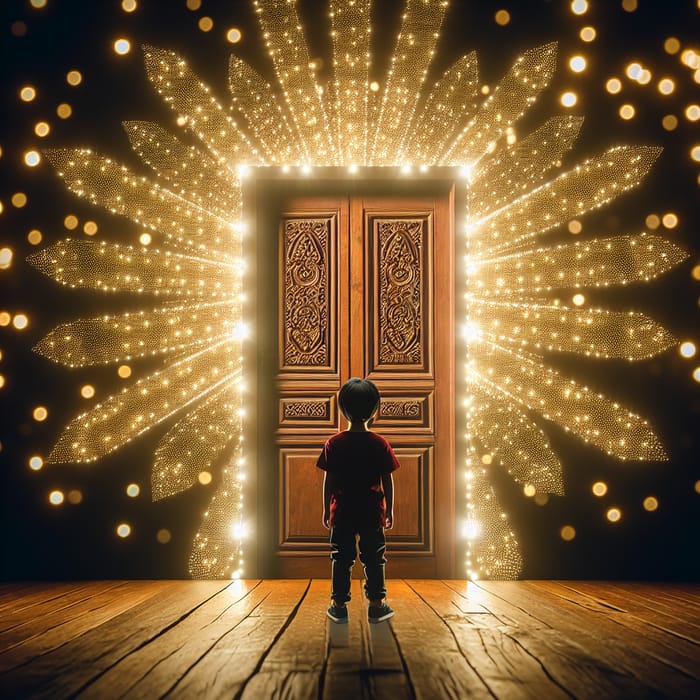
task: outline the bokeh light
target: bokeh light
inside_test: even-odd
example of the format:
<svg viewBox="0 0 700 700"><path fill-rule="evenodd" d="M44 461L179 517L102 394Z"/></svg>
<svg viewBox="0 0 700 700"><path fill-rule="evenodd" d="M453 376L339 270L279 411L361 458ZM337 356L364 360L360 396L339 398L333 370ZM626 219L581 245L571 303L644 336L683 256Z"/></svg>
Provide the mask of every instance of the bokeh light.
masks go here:
<svg viewBox="0 0 700 700"><path fill-rule="evenodd" d="M597 35L597 32L595 28L591 26L584 26L580 31L579 35L582 40L587 43L591 42L595 40Z"/></svg>
<svg viewBox="0 0 700 700"><path fill-rule="evenodd" d="M700 105L696 104L691 104L686 107L684 114L689 121L694 122L700 120Z"/></svg>
<svg viewBox="0 0 700 700"><path fill-rule="evenodd" d="M671 114L667 114L662 119L662 125L664 129L668 131L672 131L676 129L678 125L678 120L676 116Z"/></svg>
<svg viewBox="0 0 700 700"><path fill-rule="evenodd" d="M621 91L622 87L622 83L619 78L614 77L607 80L606 85L606 89L608 93L613 94L617 94Z"/></svg>
<svg viewBox="0 0 700 700"><path fill-rule="evenodd" d="M214 26L214 22L212 18L208 16L202 16L198 21L198 26L200 30L204 32L208 32L212 30Z"/></svg>
<svg viewBox="0 0 700 700"><path fill-rule="evenodd" d="M663 215L662 219L662 223L665 228L670 229L676 228L679 222L678 217L674 212L670 212Z"/></svg>
<svg viewBox="0 0 700 700"><path fill-rule="evenodd" d="M39 165L41 161L41 155L38 151L34 150L29 150L25 152L23 159L26 165L30 167L35 167Z"/></svg>
<svg viewBox="0 0 700 700"><path fill-rule="evenodd" d="M509 23L511 19L510 14L507 10L503 9L499 9L495 14L494 18L497 24L501 26L505 26Z"/></svg>
<svg viewBox="0 0 700 700"><path fill-rule="evenodd" d="M198 480L200 484L205 485L209 485L212 481L212 474L208 471L201 471L198 475Z"/></svg>
<svg viewBox="0 0 700 700"><path fill-rule="evenodd" d="M83 500L83 495L81 491L77 489L71 489L67 495L67 499L71 504L76 505L80 504Z"/></svg>
<svg viewBox="0 0 700 700"><path fill-rule="evenodd" d="M86 221L83 226L83 231L86 235L90 236L94 236L98 231L98 227L95 221Z"/></svg>
<svg viewBox="0 0 700 700"><path fill-rule="evenodd" d="M580 234L583 229L582 223L578 219L574 219L567 223L568 232L572 234L576 235Z"/></svg>
<svg viewBox="0 0 700 700"><path fill-rule="evenodd" d="M86 384L81 387L80 392L81 397L85 399L92 399L95 395L95 387L89 384Z"/></svg>
<svg viewBox="0 0 700 700"><path fill-rule="evenodd" d="M523 492L525 496L531 498L535 496L536 494L536 489L534 485L530 484L525 484L523 488Z"/></svg>
<svg viewBox="0 0 700 700"><path fill-rule="evenodd" d="M8 269L11 267L13 258L13 250L8 247L4 247L0 249L0 269Z"/></svg>
<svg viewBox="0 0 700 700"><path fill-rule="evenodd" d="M560 98L560 103L565 107L573 107L577 102L577 94L571 91L567 91L562 94Z"/></svg>
<svg viewBox="0 0 700 700"><path fill-rule="evenodd" d="M116 534L121 538L126 538L130 536L132 531L131 526L127 523L119 523L116 528Z"/></svg>
<svg viewBox="0 0 700 700"><path fill-rule="evenodd" d="M60 103L56 109L56 113L59 118L65 120L72 116L73 110L70 104L66 103Z"/></svg>
<svg viewBox="0 0 700 700"><path fill-rule="evenodd" d="M619 114L622 119L626 120L630 120L635 117L636 112L635 107L632 105L627 103L622 105L619 110Z"/></svg>
<svg viewBox="0 0 700 700"><path fill-rule="evenodd" d="M681 47L680 41L675 37L668 37L664 42L664 49L668 54L673 55L679 52Z"/></svg>
<svg viewBox="0 0 700 700"><path fill-rule="evenodd" d="M607 510L606 515L607 520L612 523L615 523L620 521L622 517L622 513L620 509L616 507L612 507Z"/></svg>
<svg viewBox="0 0 700 700"><path fill-rule="evenodd" d="M595 496L600 497L604 496L608 491L608 487L606 483L601 481L596 481L592 486L592 491Z"/></svg>
<svg viewBox="0 0 700 700"><path fill-rule="evenodd" d="M534 499L533 499L536 505L541 506L546 506L549 502L549 495L546 493L540 491L535 494Z"/></svg>
<svg viewBox="0 0 700 700"><path fill-rule="evenodd" d="M120 365L117 371L119 378L125 379L130 377L132 373L131 367L127 365Z"/></svg>
<svg viewBox="0 0 700 700"><path fill-rule="evenodd" d="M129 483L126 488L126 493L130 498L134 498L139 496L141 490L139 485L135 483Z"/></svg>
<svg viewBox="0 0 700 700"><path fill-rule="evenodd" d="M16 37L21 37L26 36L28 28L26 23L20 20L12 22L10 29L11 33Z"/></svg>
<svg viewBox="0 0 700 700"><path fill-rule="evenodd" d="M15 328L19 330L23 330L27 328L29 324L29 319L27 315L23 313L18 313L13 316L12 320L12 324Z"/></svg>
<svg viewBox="0 0 700 700"><path fill-rule="evenodd" d="M44 461L42 457L37 455L33 455L28 461L29 466L33 471L37 471L41 470L44 464Z"/></svg>
<svg viewBox="0 0 700 700"><path fill-rule="evenodd" d="M17 192L12 195L11 200L12 205L16 208L21 208L25 207L28 201L28 198L26 194L22 192Z"/></svg>
<svg viewBox="0 0 700 700"><path fill-rule="evenodd" d="M34 131L36 135L43 138L47 136L50 132L50 124L44 121L40 121L35 124Z"/></svg>
<svg viewBox="0 0 700 700"><path fill-rule="evenodd" d="M659 505L657 498L653 496L649 496L644 499L643 504L643 508L648 512L653 512L658 509Z"/></svg>
<svg viewBox="0 0 700 700"><path fill-rule="evenodd" d="M152 242L152 238L150 234L148 233L142 233L139 237L139 241L143 246L147 246Z"/></svg>
<svg viewBox="0 0 700 700"><path fill-rule="evenodd" d="M570 69L574 72L579 73L585 70L587 65L587 61L582 55L577 55L572 57L569 61L569 65Z"/></svg>
<svg viewBox="0 0 700 700"><path fill-rule="evenodd" d="M21 100L25 102L30 102L34 100L37 96L37 92L35 87L30 85L25 85L20 89L19 94Z"/></svg>
<svg viewBox="0 0 700 700"><path fill-rule="evenodd" d="M41 232L37 229L33 229L28 232L27 237L28 242L32 245L37 245L41 243L43 236Z"/></svg>
<svg viewBox="0 0 700 700"><path fill-rule="evenodd" d="M233 27L228 30L226 34L226 38L229 43L235 44L240 42L242 37L242 33L241 33L240 29Z"/></svg>
<svg viewBox="0 0 700 700"><path fill-rule="evenodd" d="M131 50L131 44L129 40L125 38L119 38L115 40L113 45L114 51L117 55L124 55L128 54Z"/></svg>
<svg viewBox="0 0 700 700"><path fill-rule="evenodd" d="M561 528L560 533L561 538L565 541L572 541L576 536L576 531L574 527L570 525L566 525Z"/></svg>
<svg viewBox="0 0 700 700"><path fill-rule="evenodd" d="M191 11L196 11L200 9L202 4L202 0L186 0L186 7Z"/></svg>
<svg viewBox="0 0 700 700"><path fill-rule="evenodd" d="M48 498L50 504L56 506L63 504L65 497L63 491L59 490L54 490L49 493Z"/></svg>
<svg viewBox="0 0 700 700"><path fill-rule="evenodd" d="M137 0L122 0L121 7L124 12L130 13L134 12L137 8Z"/></svg>
<svg viewBox="0 0 700 700"><path fill-rule="evenodd" d="M668 78L664 78L658 82L658 91L663 95L669 95L673 93L675 89L675 83L672 79Z"/></svg>
<svg viewBox="0 0 700 700"><path fill-rule="evenodd" d="M661 220L659 216L655 214L649 214L645 220L645 224L648 229L653 230L658 229L661 224Z"/></svg>
<svg viewBox="0 0 700 700"><path fill-rule="evenodd" d="M571 3L571 10L574 14L579 15L585 14L588 9L588 4L587 0L573 0Z"/></svg>
<svg viewBox="0 0 700 700"><path fill-rule="evenodd" d="M65 228L69 230L74 230L78 227L79 223L78 217L72 214L68 214L64 219L63 223Z"/></svg>
<svg viewBox="0 0 700 700"><path fill-rule="evenodd" d="M33 411L32 414L35 421L40 422L44 421L48 416L48 411L46 407L42 406L36 406Z"/></svg>
<svg viewBox="0 0 700 700"><path fill-rule="evenodd" d="M77 86L81 84L83 77L80 71L76 70L72 70L67 73L66 78L66 82L71 86Z"/></svg>
<svg viewBox="0 0 700 700"><path fill-rule="evenodd" d="M157 541L161 544L166 544L170 542L172 538L171 532L167 528L162 528L157 531L156 537Z"/></svg>

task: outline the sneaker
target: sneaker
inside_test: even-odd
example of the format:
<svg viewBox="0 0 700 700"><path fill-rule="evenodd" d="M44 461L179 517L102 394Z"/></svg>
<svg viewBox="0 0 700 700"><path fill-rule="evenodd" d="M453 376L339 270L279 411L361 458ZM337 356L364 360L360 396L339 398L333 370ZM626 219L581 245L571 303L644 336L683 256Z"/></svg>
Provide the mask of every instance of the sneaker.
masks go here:
<svg viewBox="0 0 700 700"><path fill-rule="evenodd" d="M381 605L377 606L370 605L368 608L368 621L371 623L377 623L389 619L394 615L394 611L390 606L383 602Z"/></svg>
<svg viewBox="0 0 700 700"><path fill-rule="evenodd" d="M331 604L327 610L327 616L334 622L340 624L346 624L348 621L348 611L346 606L339 607Z"/></svg>

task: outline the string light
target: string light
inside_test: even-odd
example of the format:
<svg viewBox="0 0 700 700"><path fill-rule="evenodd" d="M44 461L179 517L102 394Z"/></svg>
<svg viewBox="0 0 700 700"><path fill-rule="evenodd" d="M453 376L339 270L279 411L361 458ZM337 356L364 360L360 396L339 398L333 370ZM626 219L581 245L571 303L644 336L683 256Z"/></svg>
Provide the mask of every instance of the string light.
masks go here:
<svg viewBox="0 0 700 700"><path fill-rule="evenodd" d="M92 462L132 441L157 424L178 415L158 444L151 473L152 498L162 499L199 485L214 491L193 542L189 563L192 576L238 578L244 574L243 541L249 533L243 510L245 471L242 366L243 318L242 171L266 165L311 176L319 167L391 167L409 177L435 166L454 166L466 199L466 264L468 272L465 324L465 514L466 570L469 578L515 578L523 569L518 541L493 488L492 471L503 468L539 506L564 490L561 463L534 416L540 416L618 459L665 460L664 449L644 418L547 364L549 352L634 360L651 357L676 343L670 333L643 314L587 307L585 289L653 280L686 258L683 249L655 235L628 235L548 245L544 236L561 226L580 233L580 218L641 183L660 151L648 146L616 146L563 172L560 161L575 143L583 120L572 115L554 117L529 134L516 133L514 126L549 83L556 67L556 46L550 43L523 53L497 85L482 86L474 53L461 56L432 84L426 84L448 2L408 0L386 75L369 82L371 0L330 1L332 75L328 86L319 83L294 1L253 0L276 81L274 86L238 56L229 59L229 101L222 104L176 52L144 46L146 75L173 112L177 126L190 132L186 141L149 121L124 123L133 150L155 173L148 178L88 149L47 150L45 155L74 193L140 226L139 247L84 239L64 239L28 257L33 266L67 287L158 297L157 307L63 323L37 342L36 352L70 367L117 365L123 388L72 419L49 455L48 462ZM146 357L163 359L160 368L132 379L130 362ZM573 0L570 11L580 15L589 10L586 0ZM127 40L117 40L113 50L123 54L132 48ZM552 295L561 289L570 290L570 306ZM640 65L631 70L637 81L652 74ZM574 107L578 96L568 91L561 104ZM616 77L606 84L612 94L623 87ZM129 537L131 526L121 522L116 534ZM576 57L572 70L584 70L584 57ZM561 537L576 536L573 526L564 526ZM188 9L200 9L199 0L187 0ZM593 31L580 34L584 42L596 38Z"/></svg>

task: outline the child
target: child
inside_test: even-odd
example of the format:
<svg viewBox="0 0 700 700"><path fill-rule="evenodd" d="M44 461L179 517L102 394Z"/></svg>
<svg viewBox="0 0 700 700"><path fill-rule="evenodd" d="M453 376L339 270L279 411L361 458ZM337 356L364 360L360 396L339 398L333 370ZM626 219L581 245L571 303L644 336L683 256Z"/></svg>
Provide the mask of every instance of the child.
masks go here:
<svg viewBox="0 0 700 700"><path fill-rule="evenodd" d="M359 535L359 551L365 574L364 592L369 601L368 618L371 623L381 622L393 616L394 612L385 602L385 554L386 544L384 529L393 527L393 483L392 472L400 466L391 447L385 439L368 429L367 424L378 410L380 398L379 391L374 383L365 379L351 378L341 388L338 398L340 409L350 424L347 430L337 433L326 442L316 465L325 471L323 493L323 525L330 530L332 569L332 599L327 614L334 623L348 623L346 602L350 600L350 586L351 572L356 556L356 535Z"/></svg>

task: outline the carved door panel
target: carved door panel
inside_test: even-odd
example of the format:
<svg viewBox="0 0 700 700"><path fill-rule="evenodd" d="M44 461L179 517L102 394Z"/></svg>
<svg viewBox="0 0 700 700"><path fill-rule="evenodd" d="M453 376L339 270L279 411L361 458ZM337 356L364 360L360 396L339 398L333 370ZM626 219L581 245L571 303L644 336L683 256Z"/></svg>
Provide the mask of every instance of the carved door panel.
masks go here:
<svg viewBox="0 0 700 700"><path fill-rule="evenodd" d="M276 379L278 402L276 433L278 517L273 572L282 577L330 576L328 533L321 524L323 473L314 466L324 440L346 424L337 406L337 391L350 376L370 377L378 386L382 396L379 415L371 427L391 441L402 467L395 474L395 526L388 532L388 576L436 577L453 575L454 541L454 388L452 210L452 196L407 198L331 197L286 201L279 227L278 357Z"/></svg>

